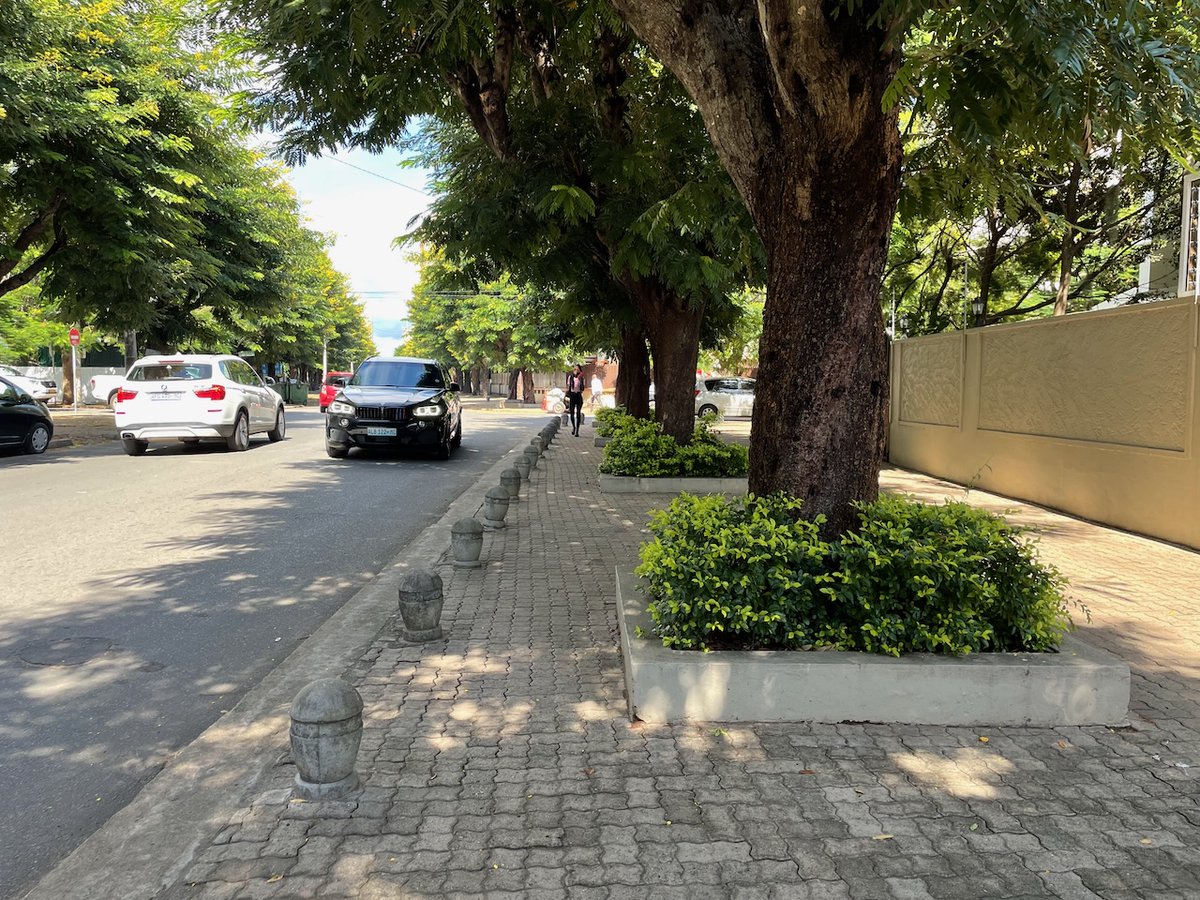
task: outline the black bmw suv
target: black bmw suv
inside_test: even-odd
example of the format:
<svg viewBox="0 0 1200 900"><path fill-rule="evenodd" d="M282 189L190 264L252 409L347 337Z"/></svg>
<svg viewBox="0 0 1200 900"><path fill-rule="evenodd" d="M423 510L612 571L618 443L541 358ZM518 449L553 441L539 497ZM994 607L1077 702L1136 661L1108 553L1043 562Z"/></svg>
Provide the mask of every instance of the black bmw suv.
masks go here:
<svg viewBox="0 0 1200 900"><path fill-rule="evenodd" d="M448 459L452 449L460 444L462 437L461 408L458 383L450 382L441 366L434 360L400 357L372 357L364 362L327 407L326 452L332 458L344 458L352 447L381 447L417 446L431 449L442 459Z"/></svg>

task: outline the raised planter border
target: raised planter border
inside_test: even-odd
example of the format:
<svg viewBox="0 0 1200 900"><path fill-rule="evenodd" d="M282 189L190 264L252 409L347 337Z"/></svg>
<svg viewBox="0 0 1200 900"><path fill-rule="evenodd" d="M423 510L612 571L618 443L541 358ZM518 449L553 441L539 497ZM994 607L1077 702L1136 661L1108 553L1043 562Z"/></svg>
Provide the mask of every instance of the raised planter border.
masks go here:
<svg viewBox="0 0 1200 900"><path fill-rule="evenodd" d="M748 479L744 477L740 478L717 478L667 477L645 478L599 474L599 488L602 493L678 494L685 492L696 494L720 494L743 495L748 492Z"/></svg>
<svg viewBox="0 0 1200 900"><path fill-rule="evenodd" d="M858 652L824 651L680 651L664 648L656 637L636 637L639 626L649 636L653 624L634 574L617 569L617 608L630 718L656 723L695 722L865 722L953 726L1026 726L1127 725L1130 690L1130 668L1118 657L1067 634L1058 653L975 654L963 657L921 653L895 658Z"/></svg>

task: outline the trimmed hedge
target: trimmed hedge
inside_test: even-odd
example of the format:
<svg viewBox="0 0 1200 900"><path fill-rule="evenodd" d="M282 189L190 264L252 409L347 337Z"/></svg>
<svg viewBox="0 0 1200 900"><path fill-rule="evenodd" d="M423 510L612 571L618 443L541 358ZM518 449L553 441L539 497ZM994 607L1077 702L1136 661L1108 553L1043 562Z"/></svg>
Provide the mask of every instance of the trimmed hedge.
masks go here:
<svg viewBox="0 0 1200 900"><path fill-rule="evenodd" d="M858 650L895 656L918 651L957 654L985 651L1052 651L1072 625L1063 591L1065 580L1055 569L1039 562L1026 530L1010 526L1001 518L960 503L929 505L894 496L858 505L859 527L832 542L822 541L817 530L824 519L800 519L800 501L782 496L729 498L682 495L650 521L655 539L643 547L638 572L649 580L650 612L663 645L677 649L819 649Z"/></svg>
<svg viewBox="0 0 1200 900"><path fill-rule="evenodd" d="M712 432L708 421L702 421L697 425L691 442L683 446L663 433L656 422L635 418L618 410L606 411L597 414L596 430L599 435L608 438L599 472L606 474L641 477L742 477L748 472L748 451L744 446L725 442Z"/></svg>

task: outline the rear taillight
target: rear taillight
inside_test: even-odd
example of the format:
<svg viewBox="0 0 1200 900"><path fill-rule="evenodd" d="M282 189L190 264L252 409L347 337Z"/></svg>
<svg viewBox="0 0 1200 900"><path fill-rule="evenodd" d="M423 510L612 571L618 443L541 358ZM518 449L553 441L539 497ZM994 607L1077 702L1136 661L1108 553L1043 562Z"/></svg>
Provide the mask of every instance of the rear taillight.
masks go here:
<svg viewBox="0 0 1200 900"><path fill-rule="evenodd" d="M133 399L137 396L137 392L122 387L118 389L115 399L115 402L122 402Z"/></svg>
<svg viewBox="0 0 1200 900"><path fill-rule="evenodd" d="M196 390L195 393L198 397L215 401L225 399L226 391L224 386L218 384L206 389Z"/></svg>

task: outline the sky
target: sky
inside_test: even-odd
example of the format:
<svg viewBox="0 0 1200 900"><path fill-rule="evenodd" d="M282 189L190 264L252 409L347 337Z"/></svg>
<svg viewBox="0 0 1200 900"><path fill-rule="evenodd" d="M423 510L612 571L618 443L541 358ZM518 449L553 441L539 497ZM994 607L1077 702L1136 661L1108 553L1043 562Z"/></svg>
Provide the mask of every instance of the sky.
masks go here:
<svg viewBox="0 0 1200 900"><path fill-rule="evenodd" d="M329 252L333 265L348 278L355 293L362 299L374 330L375 342L381 354L391 355L402 338L407 302L418 277L416 266L405 259L410 249L392 247L392 240L409 229L409 220L425 211L429 198L424 192L427 173L421 169L401 168L402 155L393 149L376 155L360 150L348 150L309 159L304 166L293 169L288 178L302 202L311 228L334 237L335 241Z"/></svg>

